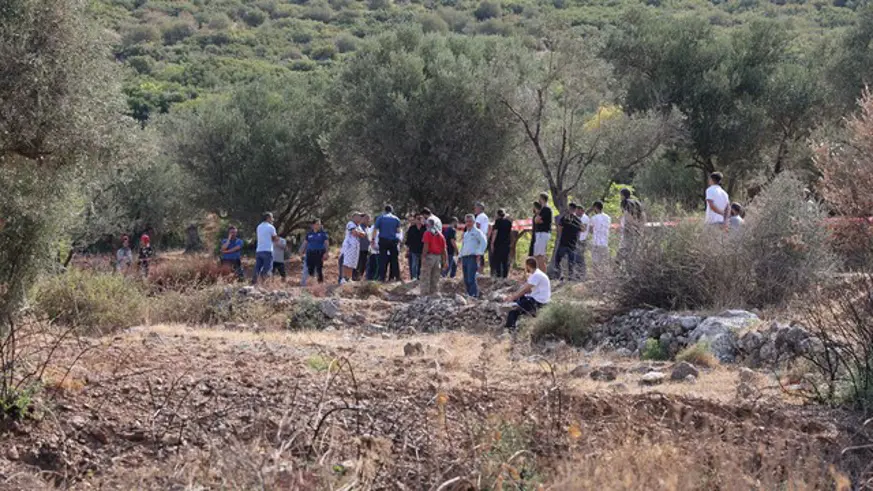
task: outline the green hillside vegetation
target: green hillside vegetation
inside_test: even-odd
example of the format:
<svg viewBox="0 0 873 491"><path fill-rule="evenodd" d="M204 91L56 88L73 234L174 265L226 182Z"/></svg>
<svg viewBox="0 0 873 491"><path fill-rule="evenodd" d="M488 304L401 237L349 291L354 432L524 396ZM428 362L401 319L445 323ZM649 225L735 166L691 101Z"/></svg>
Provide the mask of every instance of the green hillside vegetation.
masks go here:
<svg viewBox="0 0 873 491"><path fill-rule="evenodd" d="M154 112L165 112L173 105L223 90L228 85L285 78L289 73L331 69L355 52L369 38L400 26L418 25L426 33L455 33L473 36L500 36L517 38L529 48L542 48L542 39L554 22L564 23L581 35L607 33L625 24L623 17L629 8L642 8L656 16L700 19L722 33L761 19L770 19L788 32L794 50L808 50L835 36L857 21L853 3L837 1L790 2L750 0L711 2L699 0L649 0L645 3L635 0L544 0L478 1L462 0L395 2L388 0L231 1L221 0L165 1L140 0L91 0L90 13L114 33L113 54L129 69L124 88L133 116L144 122Z"/></svg>

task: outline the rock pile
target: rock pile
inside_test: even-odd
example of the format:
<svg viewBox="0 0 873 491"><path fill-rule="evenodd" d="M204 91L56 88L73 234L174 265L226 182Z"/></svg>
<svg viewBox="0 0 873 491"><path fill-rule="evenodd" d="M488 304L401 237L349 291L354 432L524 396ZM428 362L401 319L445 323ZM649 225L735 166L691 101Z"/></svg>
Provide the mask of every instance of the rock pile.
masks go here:
<svg viewBox="0 0 873 491"><path fill-rule="evenodd" d="M505 305L501 303L484 300L469 299L459 295L448 297L439 296L427 297L420 297L407 304L399 305L392 314L387 324L388 329L398 331L432 333L453 330L472 330L493 329L499 327L504 320Z"/></svg>
<svg viewBox="0 0 873 491"><path fill-rule="evenodd" d="M672 358L684 348L699 343L705 343L719 361L727 363L740 362L755 367L774 364L794 358L814 348L815 341L802 326L773 323L766 329L757 329L762 321L753 313L740 310L729 310L714 316L706 317L690 315L678 315L658 309L654 310L635 310L611 320L597 327L586 348L608 350L638 356L645 347L647 340L654 339L658 341L664 352Z"/></svg>

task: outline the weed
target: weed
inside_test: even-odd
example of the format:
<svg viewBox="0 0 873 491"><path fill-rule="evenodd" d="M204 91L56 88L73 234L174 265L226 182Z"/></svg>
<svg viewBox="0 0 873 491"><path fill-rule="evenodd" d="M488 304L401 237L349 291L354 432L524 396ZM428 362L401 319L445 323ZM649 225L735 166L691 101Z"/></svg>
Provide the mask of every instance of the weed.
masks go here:
<svg viewBox="0 0 873 491"><path fill-rule="evenodd" d="M641 354L641 358L645 360L669 360L669 351L661 344L659 340L652 338L646 340L645 346Z"/></svg>
<svg viewBox="0 0 873 491"><path fill-rule="evenodd" d="M99 332L104 332L133 326L142 322L145 302L145 295L138 284L121 275L90 272L72 269L66 273L44 279L37 284L33 297L35 309L50 320L66 326L76 326Z"/></svg>
<svg viewBox="0 0 873 491"><path fill-rule="evenodd" d="M11 421L22 420L31 414L33 403L33 398L39 387L36 384L3 392L3 394L0 398L0 421L10 420Z"/></svg>
<svg viewBox="0 0 873 491"><path fill-rule="evenodd" d="M593 331L594 316L581 302L557 301L549 304L540 310L531 327L531 340L537 342L553 339L563 340L573 345L581 345L590 339Z"/></svg>
<svg viewBox="0 0 873 491"><path fill-rule="evenodd" d="M688 346L679 352L675 357L676 361L684 361L700 367L713 368L718 365L718 359L711 353L709 343L703 342L698 342L698 343Z"/></svg>
<svg viewBox="0 0 873 491"><path fill-rule="evenodd" d="M307 358L306 363L308 367L314 371L318 372L322 372L327 371L331 363L330 359L322 355L314 355Z"/></svg>

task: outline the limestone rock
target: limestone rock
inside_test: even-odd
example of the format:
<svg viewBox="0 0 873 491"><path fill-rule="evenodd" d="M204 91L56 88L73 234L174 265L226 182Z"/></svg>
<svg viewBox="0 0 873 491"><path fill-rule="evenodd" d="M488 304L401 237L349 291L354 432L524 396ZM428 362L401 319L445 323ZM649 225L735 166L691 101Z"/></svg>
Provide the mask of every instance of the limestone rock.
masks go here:
<svg viewBox="0 0 873 491"><path fill-rule="evenodd" d="M642 376L640 380L641 385L649 386L658 385L664 382L666 378L666 374L662 372L658 371L651 371Z"/></svg>
<svg viewBox="0 0 873 491"><path fill-rule="evenodd" d="M692 376L696 379L699 375L699 371L695 366L690 363L682 361L676 364L673 368L670 376L671 380L678 381L685 380L688 376Z"/></svg>

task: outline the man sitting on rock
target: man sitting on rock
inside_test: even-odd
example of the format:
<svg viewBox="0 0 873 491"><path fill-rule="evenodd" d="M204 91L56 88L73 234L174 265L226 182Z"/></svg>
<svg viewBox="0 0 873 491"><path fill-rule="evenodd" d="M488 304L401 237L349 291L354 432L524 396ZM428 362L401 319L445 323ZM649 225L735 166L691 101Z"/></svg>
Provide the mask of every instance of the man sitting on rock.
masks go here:
<svg viewBox="0 0 873 491"><path fill-rule="evenodd" d="M525 269L529 276L525 285L514 294L505 298L506 302L516 302L516 307L509 311L505 327L514 331L517 327L518 318L522 315L526 314L531 316L535 316L538 310L550 301L551 293L550 281L546 273L539 269L536 257L528 257L525 262Z"/></svg>

